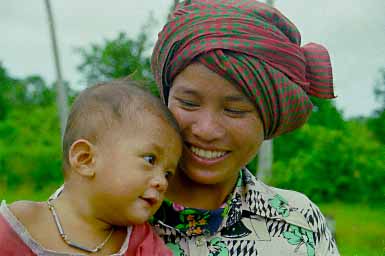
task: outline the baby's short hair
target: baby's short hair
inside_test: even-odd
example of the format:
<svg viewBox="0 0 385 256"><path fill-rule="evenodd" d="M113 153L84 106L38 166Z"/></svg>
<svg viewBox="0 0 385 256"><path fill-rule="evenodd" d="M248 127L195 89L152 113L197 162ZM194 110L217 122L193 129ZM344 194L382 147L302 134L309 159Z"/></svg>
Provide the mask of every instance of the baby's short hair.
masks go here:
<svg viewBox="0 0 385 256"><path fill-rule="evenodd" d="M73 103L68 119L63 139L63 166L64 172L69 166L68 159L69 149L74 142L79 139L84 139L96 144L109 128L113 126L114 122L120 122L129 117L138 117L146 112L162 117L179 133L179 127L176 120L166 106L162 103L160 99L153 95L146 89L138 83L128 78L124 78L91 86L80 93Z"/></svg>

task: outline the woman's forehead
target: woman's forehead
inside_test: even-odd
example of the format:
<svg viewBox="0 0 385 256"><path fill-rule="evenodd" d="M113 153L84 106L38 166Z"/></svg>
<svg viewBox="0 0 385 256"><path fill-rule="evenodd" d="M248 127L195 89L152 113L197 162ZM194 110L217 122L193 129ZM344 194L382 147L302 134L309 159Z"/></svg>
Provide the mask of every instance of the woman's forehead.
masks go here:
<svg viewBox="0 0 385 256"><path fill-rule="evenodd" d="M249 101L247 96L235 85L223 77L217 74L206 67L203 64L195 63L186 67L181 73L177 75L173 82L171 90L171 94L177 93L191 96L195 97L210 96L219 96L223 97L227 101Z"/></svg>

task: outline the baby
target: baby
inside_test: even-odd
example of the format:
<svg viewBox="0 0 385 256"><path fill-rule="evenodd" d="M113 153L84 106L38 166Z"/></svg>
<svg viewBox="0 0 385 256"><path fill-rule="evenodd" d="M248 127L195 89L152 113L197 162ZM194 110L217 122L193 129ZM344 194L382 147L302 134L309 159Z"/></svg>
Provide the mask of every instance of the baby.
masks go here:
<svg viewBox="0 0 385 256"><path fill-rule="evenodd" d="M0 209L0 255L156 255L172 255L146 222L160 206L168 185L168 180L175 172L182 149L181 139L178 126L172 115L159 99L129 80L116 80L88 88L79 95L72 106L63 140L63 164L64 186L46 202L19 201L7 206L3 200Z"/></svg>

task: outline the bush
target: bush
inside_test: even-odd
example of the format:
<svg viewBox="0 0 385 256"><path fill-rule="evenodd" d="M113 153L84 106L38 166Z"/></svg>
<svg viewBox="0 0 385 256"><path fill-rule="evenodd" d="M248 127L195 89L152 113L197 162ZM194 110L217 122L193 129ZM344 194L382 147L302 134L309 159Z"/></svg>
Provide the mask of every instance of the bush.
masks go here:
<svg viewBox="0 0 385 256"><path fill-rule="evenodd" d="M344 130L333 130L323 127L306 125L298 131L296 135L284 136L276 140L276 147L284 147L288 149L277 149L278 152L293 150L280 159L281 154L275 156L276 161L273 166L273 177L271 182L274 186L291 189L303 192L317 202L324 202L336 200L353 201L382 201L385 193L385 186L382 181L385 180L385 164L384 157L385 153L384 146L374 139L372 134L365 125L357 122L348 122ZM290 141L291 137L295 140Z"/></svg>
<svg viewBox="0 0 385 256"><path fill-rule="evenodd" d="M58 120L56 114L56 109L54 105L50 105L45 107L37 106L29 106L29 109L25 108L14 108L9 111L6 119L0 122L0 163L1 183L9 188L14 188L26 184L30 185L36 189L40 189L49 184L53 184L61 182L61 151L60 130Z"/></svg>

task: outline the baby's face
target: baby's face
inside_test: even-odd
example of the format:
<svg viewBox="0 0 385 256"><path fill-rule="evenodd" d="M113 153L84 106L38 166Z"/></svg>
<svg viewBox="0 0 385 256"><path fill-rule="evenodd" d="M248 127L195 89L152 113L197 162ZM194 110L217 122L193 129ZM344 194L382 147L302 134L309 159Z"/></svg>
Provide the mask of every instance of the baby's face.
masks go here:
<svg viewBox="0 0 385 256"><path fill-rule="evenodd" d="M176 131L164 120L152 114L144 113L140 120L128 120L117 128L112 128L98 144L95 154L96 173L93 184L93 204L99 212L99 217L112 224L117 225L139 224L148 220L160 206L167 188L169 179L175 172L182 150L182 146L180 138Z"/></svg>

